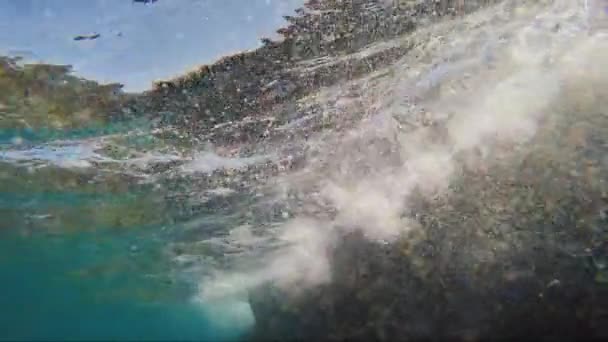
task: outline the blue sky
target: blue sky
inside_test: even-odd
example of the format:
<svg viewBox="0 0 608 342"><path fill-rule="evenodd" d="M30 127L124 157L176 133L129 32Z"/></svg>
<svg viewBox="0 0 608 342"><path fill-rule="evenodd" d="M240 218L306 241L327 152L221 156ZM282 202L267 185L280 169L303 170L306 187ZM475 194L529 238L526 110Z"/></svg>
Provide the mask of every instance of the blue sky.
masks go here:
<svg viewBox="0 0 608 342"><path fill-rule="evenodd" d="M127 91L139 91L148 88L153 80L167 78L180 74L201 64L211 62L223 55L257 47L261 36L273 36L275 30L283 24L282 15L291 13L305 0L159 0L152 4L135 3L131 0L0 0L0 54L18 54L36 60L52 63L73 65L77 75L105 82L122 82ZM92 41L74 41L73 36L100 32L101 37Z"/></svg>

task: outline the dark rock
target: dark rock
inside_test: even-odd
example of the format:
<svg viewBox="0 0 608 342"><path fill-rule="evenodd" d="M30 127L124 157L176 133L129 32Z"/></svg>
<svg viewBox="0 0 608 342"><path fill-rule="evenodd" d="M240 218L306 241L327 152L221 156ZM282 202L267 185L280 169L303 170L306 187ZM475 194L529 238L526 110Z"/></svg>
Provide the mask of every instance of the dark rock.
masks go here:
<svg viewBox="0 0 608 342"><path fill-rule="evenodd" d="M332 282L297 297L285 292L266 300L267 293L252 291L252 307L263 307L265 313L255 313L262 334L255 337L263 339L370 340L436 339L537 338L569 339L606 336L608 298L605 280L606 241L593 242L592 228L598 224L598 208L603 209L602 190L595 186L596 181L565 177L570 163L584 157L575 150L553 149L566 136L555 131L549 146L538 139L523 166L509 160L490 165L487 179L480 179L471 171L466 171L453 181L448 196L431 201L422 196L409 198L410 214L421 224L419 236L405 236L396 243L384 244L372 242L356 231L342 237L331 253ZM550 179L558 181L560 186L546 181L546 159L551 161ZM289 326L289 334L270 329L269 317L275 326ZM291 314L284 314L276 309L277 302ZM496 234L487 234L488 227L496 227ZM274 284L265 284L266 289L272 289Z"/></svg>

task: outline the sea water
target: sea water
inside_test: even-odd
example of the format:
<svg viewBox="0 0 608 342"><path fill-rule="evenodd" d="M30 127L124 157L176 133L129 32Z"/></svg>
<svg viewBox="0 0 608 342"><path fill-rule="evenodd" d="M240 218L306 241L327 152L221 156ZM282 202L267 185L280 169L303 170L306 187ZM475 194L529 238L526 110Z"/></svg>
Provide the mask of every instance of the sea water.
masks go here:
<svg viewBox="0 0 608 342"><path fill-rule="evenodd" d="M248 303L226 300L214 303L214 307L206 307L194 299L196 288L169 278L162 272L167 270L161 266L165 261L158 253L161 241L153 237L149 226L146 231L135 228L131 233L118 233L83 232L65 236L38 232L28 236L18 236L9 232L3 232L0 241L0 267L2 274L0 285L0 329L4 340L81 340L85 339L192 340L237 340L254 322Z"/></svg>
<svg viewBox="0 0 608 342"><path fill-rule="evenodd" d="M127 273L118 273L120 269L114 271L99 269L97 274L86 274L78 269L103 265L102 259L111 259L116 263L136 263L128 253L122 253L110 244L122 245L121 241L105 241L109 248L100 247L93 251L96 238L91 235L77 238L4 238L0 243L1 266L3 271L0 302L2 309L0 316L3 338L10 340L81 340L85 339L202 340L234 340L239 338L239 331L250 317L244 316L242 308L234 308L232 312L225 312L231 308L224 308L223 324L219 324L213 314L213 308L205 308L188 299L186 288L181 295L167 284L164 288L153 284L152 279L147 279L133 269Z"/></svg>
<svg viewBox="0 0 608 342"><path fill-rule="evenodd" d="M45 131L38 135L32 132L18 145L7 143L14 140L15 132L5 134L7 138L0 151L0 283L0 340L190 340L225 341L239 340L253 324L253 316L247 302L236 298L224 298L211 303L204 303L197 299L198 281L195 274L189 277L175 273L167 247L176 238L171 226L176 224L168 210L162 218L152 212L162 210L155 201L147 201L151 197L162 199L155 187L125 181L123 190L109 189L108 184L119 181L119 176L96 180L90 175L96 173L93 162L113 161L108 157L103 157L95 150L105 130L70 133ZM79 181L80 177L88 177L89 181Z"/></svg>

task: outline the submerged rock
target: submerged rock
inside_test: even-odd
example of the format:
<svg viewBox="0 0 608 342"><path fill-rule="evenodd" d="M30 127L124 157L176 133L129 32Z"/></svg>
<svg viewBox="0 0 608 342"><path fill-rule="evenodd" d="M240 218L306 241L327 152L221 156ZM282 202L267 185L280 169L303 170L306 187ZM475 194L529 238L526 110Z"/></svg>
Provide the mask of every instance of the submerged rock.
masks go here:
<svg viewBox="0 0 608 342"><path fill-rule="evenodd" d="M395 242L381 243L373 241L354 228L343 233L329 252L331 279L328 283L301 291L282 288L272 281L250 290L250 301L256 320L252 340L373 340L444 339L480 340L495 338L542 338L567 339L608 336L608 305L606 236L603 232L608 176L604 166L599 166L606 152L608 132L608 118L605 114L606 87L600 81L582 78L587 83L583 86L567 78L561 86L559 96L547 105L548 119L539 124L533 136L522 145L483 144L485 159L468 153L456 156L454 176L450 178L448 190L437 196L410 195L403 216L411 217L421 226L404 234ZM357 160L367 150L361 146L347 155ZM355 167L351 173L361 172L367 178L361 167Z"/></svg>

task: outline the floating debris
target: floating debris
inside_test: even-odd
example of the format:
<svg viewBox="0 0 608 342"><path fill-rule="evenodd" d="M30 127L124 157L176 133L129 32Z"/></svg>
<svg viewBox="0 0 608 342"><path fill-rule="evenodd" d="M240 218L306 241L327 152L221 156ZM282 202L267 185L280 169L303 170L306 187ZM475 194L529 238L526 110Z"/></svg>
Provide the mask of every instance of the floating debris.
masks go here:
<svg viewBox="0 0 608 342"><path fill-rule="evenodd" d="M547 287L550 288L555 287L561 285L561 281L557 279L554 279L548 283Z"/></svg>
<svg viewBox="0 0 608 342"><path fill-rule="evenodd" d="M77 41L88 40L94 40L100 37L101 35L98 33L93 33L95 34L85 35L79 35L74 37L73 40Z"/></svg>

